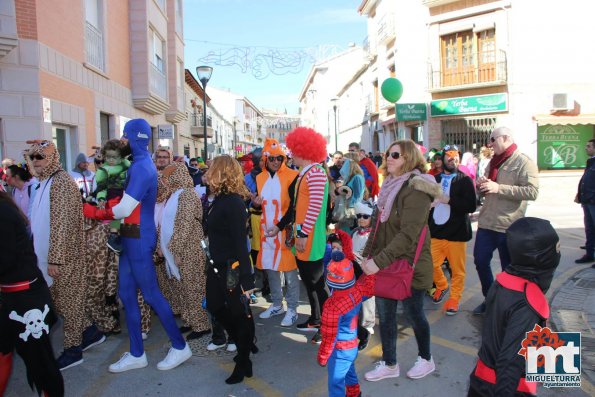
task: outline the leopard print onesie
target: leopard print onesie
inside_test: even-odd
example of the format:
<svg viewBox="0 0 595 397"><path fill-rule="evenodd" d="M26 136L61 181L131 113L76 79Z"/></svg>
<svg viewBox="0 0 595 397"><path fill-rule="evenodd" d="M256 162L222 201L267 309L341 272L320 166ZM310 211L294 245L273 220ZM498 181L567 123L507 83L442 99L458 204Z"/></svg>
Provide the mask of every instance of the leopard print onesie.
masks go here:
<svg viewBox="0 0 595 397"><path fill-rule="evenodd" d="M87 282L87 287L86 308L92 319L102 332L107 332L120 333L120 327L118 319L114 313L115 295L112 303L106 291L108 277L113 277L107 272L113 268L112 263L116 263L116 256L112 251L107 248L106 244L109 232L109 224L100 221L89 219L84 220L86 248Z"/></svg>
<svg viewBox="0 0 595 397"><path fill-rule="evenodd" d="M181 313L182 320L196 332L206 331L210 329L210 325L206 311L202 309L202 301L205 295L206 280L205 273L205 255L198 241L204 238L202 227L202 206L199 198L194 189L192 180L184 164L176 163L167 167L164 171L165 182L172 191L183 189L178 198L178 205L175 217L173 234L167 247L174 257L180 272L180 281L172 277L170 280L173 285L175 296L180 297ZM168 172L171 167L175 168L172 172Z"/></svg>
<svg viewBox="0 0 595 397"><path fill-rule="evenodd" d="M59 275L53 278L53 282L50 291L57 313L64 318L64 349L79 346L82 342L82 334L85 328L92 324L85 310L86 283L83 220L81 195L76 184L67 172L62 169L59 154L54 144L48 141L27 141L33 145L25 152L25 158L29 166L40 182L51 178L51 186L49 192L49 211L50 215L49 240L49 248L47 256L47 264L59 266ZM39 173L35 172L29 157L35 154L42 154L47 160L47 166Z"/></svg>

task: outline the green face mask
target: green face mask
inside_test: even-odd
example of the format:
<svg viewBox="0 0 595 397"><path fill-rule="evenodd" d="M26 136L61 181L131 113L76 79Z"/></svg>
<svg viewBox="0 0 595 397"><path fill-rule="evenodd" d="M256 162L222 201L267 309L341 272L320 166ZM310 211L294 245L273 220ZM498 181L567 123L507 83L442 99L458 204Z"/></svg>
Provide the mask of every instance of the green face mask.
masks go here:
<svg viewBox="0 0 595 397"><path fill-rule="evenodd" d="M114 150L106 150L105 160L105 164L110 166L114 166L119 165L122 161L122 157L119 152L120 151Z"/></svg>

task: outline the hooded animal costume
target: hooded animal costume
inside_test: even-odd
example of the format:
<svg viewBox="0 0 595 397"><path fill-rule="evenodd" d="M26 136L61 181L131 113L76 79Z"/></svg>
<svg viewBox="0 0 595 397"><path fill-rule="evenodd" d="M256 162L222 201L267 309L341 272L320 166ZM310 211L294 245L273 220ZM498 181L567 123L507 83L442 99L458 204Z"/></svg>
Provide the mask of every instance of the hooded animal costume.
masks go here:
<svg viewBox="0 0 595 397"><path fill-rule="evenodd" d="M197 242L204 239L202 228L202 206L199 198L195 191L192 179L184 163L172 163L163 170L163 182L172 192L164 207L160 230L160 247L165 259L165 266L173 284L174 290L180 298L182 320L196 333L206 333L210 328L209 322L206 311L202 308L202 302L205 295L206 280L205 275L205 253Z"/></svg>
<svg viewBox="0 0 595 397"><path fill-rule="evenodd" d="M102 209L85 204L85 216L102 220L124 219L120 231L122 238L123 251L120 256L119 269L119 294L126 311L126 319L130 341L130 354L137 359L145 355L141 334L141 317L137 297L137 287L141 290L144 300L154 309L171 341L173 349L184 350L187 346L177 326L170 306L163 296L158 286L153 257L157 239L154 215L157 190L157 172L147 148L151 138L151 126L143 119L133 119L125 124L123 138L127 139L134 158L128 172L126 186L122 200L116 206Z"/></svg>
<svg viewBox="0 0 595 397"><path fill-rule="evenodd" d="M335 250L332 254L332 258L327 270L326 282L332 292L330 297L326 301L323 308L321 329L322 339L317 358L318 362L321 366L328 366L328 396L333 397L354 397L361 396L360 388L355 369L355 362L358 352L358 341L357 332L358 316L363 300L374 295L374 286L375 276L364 275L356 282L352 263L341 251Z"/></svg>
<svg viewBox="0 0 595 397"><path fill-rule="evenodd" d="M262 270L291 271L296 269L295 255L291 252L291 248L286 246L285 242L288 237L285 227L292 222L293 212L292 201L298 171L288 168L285 164L286 156L277 140L268 138L265 142L263 153L265 157L280 156L284 158L278 171L273 174L267 168L256 177L257 188L258 194L264 199L261 206L262 212L259 225L260 247L257 262L257 268ZM275 237L267 237L265 231L276 225L280 231Z"/></svg>
<svg viewBox="0 0 595 397"><path fill-rule="evenodd" d="M502 273L498 274L487 295L485 318L482 335L482 344L478 353L479 357L476 366L471 375L468 396L536 396L536 383L525 381L525 370L526 358L519 354L527 332L532 331L536 325L544 327L549 316L549 306L545 293L549 288L560 259L560 249L559 238L549 221L537 218L527 217L515 221L508 229L506 234L511 263Z"/></svg>
<svg viewBox="0 0 595 397"><path fill-rule="evenodd" d="M38 264L48 285L58 314L64 317L64 348L66 352L71 348L76 349L82 342L82 335L85 327L92 324L85 314L86 281L82 205L80 192L75 182L61 166L59 154L54 144L48 141L28 141L31 145L25 156L29 164L29 169L33 171L39 182L32 205L31 218L31 228ZM49 162L40 173L35 172L30 156L42 155ZM60 275L54 279L48 275L48 265L58 265Z"/></svg>

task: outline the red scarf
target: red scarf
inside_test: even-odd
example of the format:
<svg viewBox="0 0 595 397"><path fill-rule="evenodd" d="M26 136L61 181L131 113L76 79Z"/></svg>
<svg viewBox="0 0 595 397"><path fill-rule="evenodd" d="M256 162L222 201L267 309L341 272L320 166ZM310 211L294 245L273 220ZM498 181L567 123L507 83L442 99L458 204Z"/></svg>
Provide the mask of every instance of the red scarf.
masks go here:
<svg viewBox="0 0 595 397"><path fill-rule="evenodd" d="M489 171L488 178L492 181L496 181L497 176L500 166L517 150L517 145L514 143L508 147L504 152L498 155L494 155L489 164Z"/></svg>

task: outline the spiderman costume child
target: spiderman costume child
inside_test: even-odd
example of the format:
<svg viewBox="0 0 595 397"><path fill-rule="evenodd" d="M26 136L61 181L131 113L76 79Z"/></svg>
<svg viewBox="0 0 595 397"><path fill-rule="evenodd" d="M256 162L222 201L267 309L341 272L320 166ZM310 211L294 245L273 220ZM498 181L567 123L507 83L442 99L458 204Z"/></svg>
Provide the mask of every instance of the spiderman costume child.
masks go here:
<svg viewBox="0 0 595 397"><path fill-rule="evenodd" d="M345 257L342 251L334 250L328 268L326 281L332 292L323 307L321 328L322 340L317 356L318 363L322 366L327 366L328 376L328 395L332 397L341 396L353 397L362 396L354 364L358 354L358 340L357 336L358 322L358 315L361 307L362 301L373 295L374 289L375 275L362 275L356 283L352 262Z"/></svg>

